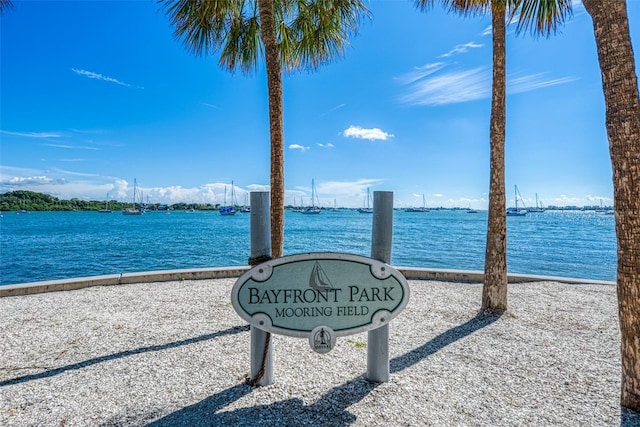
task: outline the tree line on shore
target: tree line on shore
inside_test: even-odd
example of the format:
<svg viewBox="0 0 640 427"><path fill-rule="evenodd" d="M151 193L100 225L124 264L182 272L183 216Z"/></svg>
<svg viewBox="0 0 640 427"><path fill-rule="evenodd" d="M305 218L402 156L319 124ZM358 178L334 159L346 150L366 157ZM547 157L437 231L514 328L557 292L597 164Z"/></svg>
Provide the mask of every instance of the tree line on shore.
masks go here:
<svg viewBox="0 0 640 427"><path fill-rule="evenodd" d="M125 203L114 200L108 201L82 200L75 198L69 200L65 200L46 194L24 190L18 190L0 194L0 211L17 211L21 210L34 211L97 211L107 209L115 211L120 211L125 209L131 207L131 203ZM219 204L187 203L178 203L170 205L155 203L149 203L144 206L146 210L188 210L192 209L203 210L219 210Z"/></svg>

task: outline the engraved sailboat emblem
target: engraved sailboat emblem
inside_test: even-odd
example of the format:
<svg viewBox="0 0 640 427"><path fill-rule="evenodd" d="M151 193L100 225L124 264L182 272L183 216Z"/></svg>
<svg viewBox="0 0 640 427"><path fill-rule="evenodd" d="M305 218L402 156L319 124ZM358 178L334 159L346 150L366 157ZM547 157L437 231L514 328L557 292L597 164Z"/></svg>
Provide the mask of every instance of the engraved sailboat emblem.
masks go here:
<svg viewBox="0 0 640 427"><path fill-rule="evenodd" d="M334 287L327 275L324 271L320 265L318 261L316 261L312 269L309 280L309 285L310 287L319 291L323 291L327 290L334 289Z"/></svg>

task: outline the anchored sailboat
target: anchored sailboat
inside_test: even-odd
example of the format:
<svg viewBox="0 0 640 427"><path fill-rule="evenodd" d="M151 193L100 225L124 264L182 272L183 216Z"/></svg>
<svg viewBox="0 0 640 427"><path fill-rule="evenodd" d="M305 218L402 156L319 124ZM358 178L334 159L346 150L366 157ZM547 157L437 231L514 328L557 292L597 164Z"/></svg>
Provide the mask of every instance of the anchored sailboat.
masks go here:
<svg viewBox="0 0 640 427"><path fill-rule="evenodd" d="M367 191L367 195L365 203L365 207L357 209L359 213L372 214L374 209L370 207L371 197L370 193L370 189L368 187Z"/></svg>
<svg viewBox="0 0 640 427"><path fill-rule="evenodd" d="M137 181L134 177L133 201L133 206L132 208L128 208L122 211L123 215L141 215L144 213L142 209L143 208L136 208L136 201L139 192L137 188Z"/></svg>
<svg viewBox="0 0 640 427"><path fill-rule="evenodd" d="M98 210L99 213L109 213L113 212L109 209L109 195L107 192L107 197L105 207L106 208Z"/></svg>
<svg viewBox="0 0 640 427"><path fill-rule="evenodd" d="M314 180L312 178L312 187L311 202L311 206L307 207L301 211L301 213L306 214L318 214L321 212L321 208L319 207L319 203L317 195L315 188Z"/></svg>
<svg viewBox="0 0 640 427"><path fill-rule="evenodd" d="M426 206L425 194L422 195L423 202L423 206L421 207L416 207L406 208L405 211L408 212L429 212L429 210Z"/></svg>
<svg viewBox="0 0 640 427"><path fill-rule="evenodd" d="M527 210L522 208L518 208L518 199L521 198L521 197L516 184L515 189L515 208L507 208L506 213L507 216L524 216L527 214Z"/></svg>
<svg viewBox="0 0 640 427"><path fill-rule="evenodd" d="M231 187L231 205L227 205L226 191L226 187L225 185L224 205L219 209L220 215L227 216L235 215L236 211L234 207L235 206L234 193L234 187L233 182L232 180Z"/></svg>

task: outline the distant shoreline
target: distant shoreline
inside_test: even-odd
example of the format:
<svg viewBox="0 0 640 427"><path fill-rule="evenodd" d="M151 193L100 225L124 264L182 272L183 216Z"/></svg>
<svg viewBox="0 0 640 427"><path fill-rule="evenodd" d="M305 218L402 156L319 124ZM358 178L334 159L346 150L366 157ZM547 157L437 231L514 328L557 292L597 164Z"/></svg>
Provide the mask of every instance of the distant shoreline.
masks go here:
<svg viewBox="0 0 640 427"><path fill-rule="evenodd" d="M116 200L97 200L61 199L47 194L24 190L18 190L0 194L0 213L7 212L17 212L21 210L43 212L99 211L106 208L116 212L124 210L131 206L131 202L124 202ZM220 207L219 203L182 202L169 205L164 203L151 203L147 202L142 204L146 211L162 211L173 210L178 211L187 210L218 211ZM581 207L572 205L564 206L549 205L541 209L545 211L613 211L613 206L593 205L586 205ZM468 207L441 207L433 206L425 210L459 210L468 211ZM357 210L357 207L320 206L320 209L327 210L337 209L346 210ZM283 207L287 210L294 210L301 208L290 204ZM403 210L411 207L410 206L395 207L396 210ZM239 208L243 206L237 203L233 205ZM479 209L485 212L486 209ZM528 208L520 206L524 209Z"/></svg>

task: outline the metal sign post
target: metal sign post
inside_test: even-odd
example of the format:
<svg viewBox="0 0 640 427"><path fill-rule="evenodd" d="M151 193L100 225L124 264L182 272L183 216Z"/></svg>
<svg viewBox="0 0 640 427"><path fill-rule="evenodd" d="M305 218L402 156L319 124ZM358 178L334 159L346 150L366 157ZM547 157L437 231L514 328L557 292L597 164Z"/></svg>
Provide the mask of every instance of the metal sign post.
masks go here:
<svg viewBox="0 0 640 427"><path fill-rule="evenodd" d="M372 238L371 257L380 261L390 264L391 258L393 219L393 192L385 191L376 191L374 194L374 210L373 215ZM368 332L367 379L374 382L387 382L389 379L389 324L384 325Z"/></svg>
<svg viewBox="0 0 640 427"><path fill-rule="evenodd" d="M270 258L271 252L270 217L269 192L250 192L251 216L250 228L251 232L251 259ZM270 333L251 325L251 367L250 374L252 380L262 375L256 384L261 386L273 384L274 380L273 371L273 343L270 342Z"/></svg>

